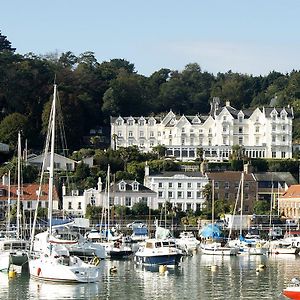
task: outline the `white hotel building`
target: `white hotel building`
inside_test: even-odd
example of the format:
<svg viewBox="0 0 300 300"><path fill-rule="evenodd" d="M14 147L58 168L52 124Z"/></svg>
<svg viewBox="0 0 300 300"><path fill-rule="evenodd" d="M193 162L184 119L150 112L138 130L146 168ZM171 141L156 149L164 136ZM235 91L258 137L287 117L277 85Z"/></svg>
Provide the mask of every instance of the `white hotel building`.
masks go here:
<svg viewBox="0 0 300 300"><path fill-rule="evenodd" d="M111 117L111 128L112 148L125 147L136 145L144 152L149 152L154 146L163 145L167 148L167 155L171 156L184 161L194 160L197 156L197 148L202 148L204 158L210 161L219 161L228 160L229 156L232 152L232 146L239 145L243 148L246 155L251 158L292 158L292 132L293 108L283 108L267 107L251 109L238 110L230 106L228 101L224 107L219 106L220 102L219 98L214 98L211 104L211 112L207 115L197 115L191 116L177 115L171 111L162 117L121 117Z"/></svg>

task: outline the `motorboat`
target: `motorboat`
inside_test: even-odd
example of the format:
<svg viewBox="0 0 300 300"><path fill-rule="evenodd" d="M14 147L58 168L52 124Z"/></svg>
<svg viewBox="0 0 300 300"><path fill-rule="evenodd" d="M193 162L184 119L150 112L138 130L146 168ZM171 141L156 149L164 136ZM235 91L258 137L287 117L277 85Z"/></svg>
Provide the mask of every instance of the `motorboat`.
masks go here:
<svg viewBox="0 0 300 300"><path fill-rule="evenodd" d="M200 241L198 240L197 239L192 232L186 231L184 231L179 234L179 239L178 237L175 241L178 247L183 250L187 252L191 252L197 250L200 244Z"/></svg>
<svg viewBox="0 0 300 300"><path fill-rule="evenodd" d="M300 299L300 282L298 278L294 278L291 280L291 284L282 291L283 295L290 299L294 299L295 300Z"/></svg>
<svg viewBox="0 0 300 300"><path fill-rule="evenodd" d="M292 244L282 239L278 240L273 240L267 243L268 248L268 252L271 254L298 254L300 250L300 248L292 246Z"/></svg>
<svg viewBox="0 0 300 300"><path fill-rule="evenodd" d="M29 242L25 240L10 236L4 236L6 237L0 239L0 271L9 271L10 267L16 268L15 267L15 266L20 267L22 268L26 263L27 265L28 259L27 252L29 248Z"/></svg>
<svg viewBox="0 0 300 300"><path fill-rule="evenodd" d="M221 242L210 240L212 241L206 240L206 241L200 243L201 253L203 254L212 255L231 256L237 255L239 252L239 248L234 246L228 246Z"/></svg>
<svg viewBox="0 0 300 300"><path fill-rule="evenodd" d="M174 267L178 265L181 261L183 254L182 250L178 249L174 241L165 239L159 239L153 238L155 239L149 239L145 241L144 245L140 246L135 254L134 259L137 264L148 265L165 265L170 267Z"/></svg>

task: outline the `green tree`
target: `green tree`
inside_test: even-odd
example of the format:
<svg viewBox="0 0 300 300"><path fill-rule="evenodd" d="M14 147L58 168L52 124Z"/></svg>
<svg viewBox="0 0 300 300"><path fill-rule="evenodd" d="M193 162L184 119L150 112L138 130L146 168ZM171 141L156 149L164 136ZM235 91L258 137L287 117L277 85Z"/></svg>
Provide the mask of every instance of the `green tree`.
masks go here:
<svg viewBox="0 0 300 300"><path fill-rule="evenodd" d="M0 30L0 52L9 51L9 52L13 52L17 49L16 48L12 48L11 46L11 42L7 39L7 36L3 35Z"/></svg>
<svg viewBox="0 0 300 300"><path fill-rule="evenodd" d="M132 207L132 211L134 215L142 215L144 216L149 214L149 208L146 203L142 202L137 202L139 203L135 203Z"/></svg>

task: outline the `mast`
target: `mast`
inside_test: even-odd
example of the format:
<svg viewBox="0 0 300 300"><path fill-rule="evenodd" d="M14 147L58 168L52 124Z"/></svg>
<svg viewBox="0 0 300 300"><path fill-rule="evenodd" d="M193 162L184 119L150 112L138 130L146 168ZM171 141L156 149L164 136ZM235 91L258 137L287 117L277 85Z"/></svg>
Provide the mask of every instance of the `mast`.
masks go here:
<svg viewBox="0 0 300 300"><path fill-rule="evenodd" d="M17 177L18 183L17 202L17 217L16 221L17 229L17 239L21 238L20 237L20 216L21 218L20 209L20 205L21 187L21 135L19 130L18 135L18 164Z"/></svg>
<svg viewBox="0 0 300 300"><path fill-rule="evenodd" d="M8 217L7 222L7 234L10 229L10 213L11 197L11 189L10 182L11 172L9 169L8 174L8 204L7 213Z"/></svg>
<svg viewBox="0 0 300 300"><path fill-rule="evenodd" d="M107 240L109 240L110 224L110 202L109 204L110 200L110 166L108 163L107 178Z"/></svg>
<svg viewBox="0 0 300 300"><path fill-rule="evenodd" d="M50 116L51 126L51 139L50 156L50 160L49 181L49 203L48 210L49 228L49 232L51 235L52 231L52 221L53 201L53 194L54 174L54 157L55 137L55 118L56 102L57 90L57 86L58 85L54 84L54 91L52 109L52 115ZM44 154L47 155L47 153Z"/></svg>
<svg viewBox="0 0 300 300"><path fill-rule="evenodd" d="M213 229L214 219L214 187L215 189L214 184L214 180L212 180L212 227Z"/></svg>
<svg viewBox="0 0 300 300"><path fill-rule="evenodd" d="M244 192L244 172L242 172L241 175L241 198L240 215L240 236L242 236L242 229L243 221L242 216L243 218L243 208Z"/></svg>

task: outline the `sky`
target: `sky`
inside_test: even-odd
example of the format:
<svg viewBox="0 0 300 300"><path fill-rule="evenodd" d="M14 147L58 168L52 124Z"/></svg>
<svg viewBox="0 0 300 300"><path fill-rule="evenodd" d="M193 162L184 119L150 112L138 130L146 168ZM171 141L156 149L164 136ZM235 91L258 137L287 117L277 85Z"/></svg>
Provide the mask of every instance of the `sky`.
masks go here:
<svg viewBox="0 0 300 300"><path fill-rule="evenodd" d="M300 69L300 0L151 0L80 0L26 0L2 1L0 8L0 30L16 49L16 53L23 54L31 52L37 55L44 55L71 51L77 56L87 51L93 52L99 63L116 58L125 59L134 64L137 73L148 76L162 68L181 71L190 63L198 63L203 71L215 74L231 71L244 74L265 76L274 70L285 74Z"/></svg>

